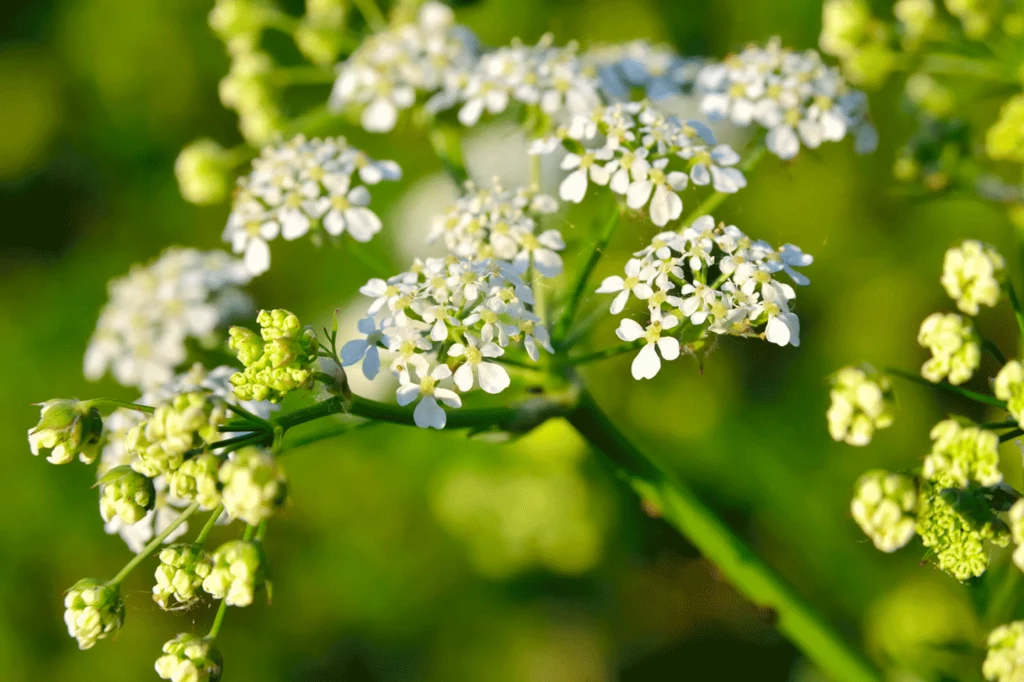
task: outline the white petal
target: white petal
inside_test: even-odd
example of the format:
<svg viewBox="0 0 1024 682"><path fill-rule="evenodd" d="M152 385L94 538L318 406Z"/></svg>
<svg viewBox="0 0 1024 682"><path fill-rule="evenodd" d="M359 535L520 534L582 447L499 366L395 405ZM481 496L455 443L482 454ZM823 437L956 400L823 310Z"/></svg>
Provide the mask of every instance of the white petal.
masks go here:
<svg viewBox="0 0 1024 682"><path fill-rule="evenodd" d="M417 405L414 411L414 421L416 425L421 428L428 428L443 429L446 423L446 414L436 401L433 396L425 396Z"/></svg>
<svg viewBox="0 0 1024 682"><path fill-rule="evenodd" d="M247 271L253 275L259 275L267 271L270 265L270 252L269 247L264 241L257 239L250 239L246 248L244 259L244 264Z"/></svg>
<svg viewBox="0 0 1024 682"><path fill-rule="evenodd" d="M661 365L661 361L657 353L653 344L648 344L643 347L635 358L631 366L632 376L637 380L653 378L659 372Z"/></svg>
<svg viewBox="0 0 1024 682"><path fill-rule="evenodd" d="M474 381L473 366L468 362L461 365L454 373L454 381L459 390L466 392L470 391L473 387Z"/></svg>
<svg viewBox="0 0 1024 682"><path fill-rule="evenodd" d="M643 337L645 333L644 328L634 320L626 318L620 321L620 324L616 331L616 335L623 341L631 342Z"/></svg>
<svg viewBox="0 0 1024 682"><path fill-rule="evenodd" d="M486 392L492 394L500 393L510 385L510 379L505 369L496 363L490 363L484 362L479 365L478 370L479 382L482 389Z"/></svg>
<svg viewBox="0 0 1024 682"><path fill-rule="evenodd" d="M559 195L563 200L575 203L580 203L585 195L588 185L586 170L578 169L566 177L562 182L559 189Z"/></svg>
<svg viewBox="0 0 1024 682"><path fill-rule="evenodd" d="M677 359L680 354L680 345L677 339L673 337L661 337L657 342L658 349L664 359L669 361Z"/></svg>

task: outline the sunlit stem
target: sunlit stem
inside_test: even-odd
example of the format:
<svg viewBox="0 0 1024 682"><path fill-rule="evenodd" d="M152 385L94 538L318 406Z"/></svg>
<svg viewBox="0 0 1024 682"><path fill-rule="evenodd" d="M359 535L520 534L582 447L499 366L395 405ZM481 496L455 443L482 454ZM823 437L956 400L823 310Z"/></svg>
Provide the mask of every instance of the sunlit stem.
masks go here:
<svg viewBox="0 0 1024 682"><path fill-rule="evenodd" d="M576 366L602 360L619 356L630 352L642 347L646 342L645 338L639 340L618 345L600 350L595 352L574 356L564 358L560 364L564 365Z"/></svg>
<svg viewBox="0 0 1024 682"><path fill-rule="evenodd" d="M220 603L211 628L206 637L206 638L211 640L216 639L222 626L228 607L226 601L222 599Z"/></svg>
<svg viewBox="0 0 1024 682"><path fill-rule="evenodd" d="M374 0L352 0L352 3L363 17L369 27L375 32L381 32L387 29L387 19Z"/></svg>
<svg viewBox="0 0 1024 682"><path fill-rule="evenodd" d="M1013 286L1008 280L1004 285L1006 291L1015 315L1018 326L1022 334L1024 334L1024 312L1022 312L1021 305Z"/></svg>
<svg viewBox="0 0 1024 682"><path fill-rule="evenodd" d="M915 374L910 372L895 368L885 368L883 371L888 374L895 376L929 387L956 394L971 400L988 405L1005 409L1007 403L992 396L961 388L945 382L934 383Z"/></svg>
<svg viewBox="0 0 1024 682"><path fill-rule="evenodd" d="M982 348L991 354L994 359L1000 364L1004 364L1007 362L1006 358L997 346L991 341L987 339L982 339Z"/></svg>
<svg viewBox="0 0 1024 682"><path fill-rule="evenodd" d="M1024 429L1016 428L1011 431L1000 435L999 442L1002 443L1018 438L1024 434Z"/></svg>
<svg viewBox="0 0 1024 682"><path fill-rule="evenodd" d="M155 408L150 406L142 405L131 402L114 399L109 399L101 398L82 401L80 404L87 409L92 408L100 409L106 407L122 408L150 414L155 413Z"/></svg>
<svg viewBox="0 0 1024 682"><path fill-rule="evenodd" d="M173 532L195 512L199 509L199 502L194 502L185 509L160 533L156 536L130 561L124 567L108 584L113 585L118 585L141 563L156 551Z"/></svg>
<svg viewBox="0 0 1024 682"><path fill-rule="evenodd" d="M198 535L195 540L195 544L202 544L209 537L215 526L217 521L223 512L223 504L220 504L213 509L207 522Z"/></svg>
<svg viewBox="0 0 1024 682"><path fill-rule="evenodd" d="M934 75L953 76L959 76L1008 83L1015 83L1014 74L1001 63L994 60L987 60L952 54L930 54L925 56L917 66L917 70Z"/></svg>

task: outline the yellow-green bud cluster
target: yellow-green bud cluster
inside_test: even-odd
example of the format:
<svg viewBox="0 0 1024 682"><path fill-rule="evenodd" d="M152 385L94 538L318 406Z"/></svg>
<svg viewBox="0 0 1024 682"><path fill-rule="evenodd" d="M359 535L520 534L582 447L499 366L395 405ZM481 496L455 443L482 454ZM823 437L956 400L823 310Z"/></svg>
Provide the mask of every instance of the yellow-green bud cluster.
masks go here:
<svg viewBox="0 0 1024 682"><path fill-rule="evenodd" d="M995 628L990 634L987 641L988 651L982 669L985 679L994 682L1018 682L1024 678L1024 621L1017 621Z"/></svg>
<svg viewBox="0 0 1024 682"><path fill-rule="evenodd" d="M28 441L33 455L45 454L49 462L56 464L65 464L74 460L76 456L83 462L89 464L95 461L99 453L103 422L98 410L76 400L51 400L40 404L41 412L39 423L28 432Z"/></svg>
<svg viewBox="0 0 1024 682"><path fill-rule="evenodd" d="M981 340L970 321L956 314L933 313L923 321L918 336L918 343L931 351L932 358L925 362L921 370L922 376L930 381L937 383L947 378L951 384L958 385L969 380L981 362Z"/></svg>
<svg viewBox="0 0 1024 682"><path fill-rule="evenodd" d="M243 401L260 400L278 402L292 391L311 385L318 355L318 342L315 332L303 327L295 315L285 310L260 311L257 320L262 330L259 335L247 329L239 327L231 327L229 345L246 369L230 377L236 397Z"/></svg>
<svg viewBox="0 0 1024 682"><path fill-rule="evenodd" d="M963 426L954 420L944 420L933 427L930 436L934 441L931 453L925 457L922 473L924 477L944 488L964 488L973 482L985 487L994 486L1004 479L999 468L998 437L994 432L971 426Z"/></svg>
<svg viewBox="0 0 1024 682"><path fill-rule="evenodd" d="M223 667L222 655L213 640L185 633L163 644L163 655L156 660L155 669L160 678L174 682L216 682L221 678Z"/></svg>
<svg viewBox="0 0 1024 682"><path fill-rule="evenodd" d="M70 636L78 641L79 648L83 650L91 648L98 640L107 638L117 632L123 626L125 610L118 586L106 584L96 579L81 579L66 593L64 619Z"/></svg>
<svg viewBox="0 0 1024 682"><path fill-rule="evenodd" d="M976 40L984 37L991 29L995 21L996 15L1001 4L1001 0L945 0L946 8L950 14L959 19L964 33L968 38Z"/></svg>
<svg viewBox="0 0 1024 682"><path fill-rule="evenodd" d="M1014 360L1005 364L996 377L994 383L994 392L996 397L1007 402L1007 410L1019 424L1024 429L1024 366L1018 361Z"/></svg>
<svg viewBox="0 0 1024 682"><path fill-rule="evenodd" d="M301 20L294 34L296 45L305 57L312 63L324 66L333 66L342 48L345 37L345 3L335 0L306 0L306 14Z"/></svg>
<svg viewBox="0 0 1024 682"><path fill-rule="evenodd" d="M262 448L250 447L239 450L231 458L220 467L219 478L222 485L222 501L226 512L233 518L239 518L251 525L255 525L268 518L284 503L287 492L287 481L272 454Z"/></svg>
<svg viewBox="0 0 1024 682"><path fill-rule="evenodd" d="M939 568L961 581L983 574L989 565L988 542L1004 548L1010 542L1010 532L1003 523L993 516L986 500L975 491L965 491L945 489L926 480L920 482L920 491L917 530L925 547L931 549Z"/></svg>
<svg viewBox="0 0 1024 682"><path fill-rule="evenodd" d="M128 466L118 466L107 472L99 481L101 491L100 506L101 517L108 523L116 516L129 526L141 521L154 506L156 498L156 491L152 479L134 470Z"/></svg>
<svg viewBox="0 0 1024 682"><path fill-rule="evenodd" d="M903 30L902 42L905 49L914 49L927 34L931 33L935 24L936 7L933 0L898 0L893 7L893 14L900 23Z"/></svg>
<svg viewBox="0 0 1024 682"><path fill-rule="evenodd" d="M1001 108L999 118L988 130L986 136L986 152L991 159L1024 163L1024 95L1016 95L1005 102Z"/></svg>
<svg viewBox="0 0 1024 682"><path fill-rule="evenodd" d="M979 305L994 306L998 303L1001 293L1001 285L1005 275L1005 260L994 248L977 240L966 240L960 246L951 248L946 252L940 281L949 296L955 301L959 310L971 316L979 314Z"/></svg>
<svg viewBox="0 0 1024 682"><path fill-rule="evenodd" d="M219 427L226 419L226 408L223 402L204 392L199 391L176 395L172 400L157 407L153 415L129 432L126 439L126 448L138 457L132 463L132 468L150 477L175 472L183 464L185 454L192 449L216 442L219 438Z"/></svg>
<svg viewBox="0 0 1024 682"><path fill-rule="evenodd" d="M207 552L198 544L176 544L164 548L159 554L160 563L155 572L156 583L153 588L153 600L162 608L166 610L174 606L189 606L199 598L199 592L205 579L212 573L212 561Z"/></svg>
<svg viewBox="0 0 1024 682"><path fill-rule="evenodd" d="M167 476L170 494L177 498L198 502L203 509L210 510L217 506L221 501L218 475L223 459L212 453L207 452L198 455L187 460L175 471Z"/></svg>
<svg viewBox="0 0 1024 682"><path fill-rule="evenodd" d="M217 549L213 556L213 567L211 573L203 580L203 590L219 599L223 599L229 606L245 607L253 602L255 590L265 582L265 571L262 550L259 544L242 540L227 542Z"/></svg>
<svg viewBox="0 0 1024 682"><path fill-rule="evenodd" d="M917 492L914 480L907 476L882 470L872 470L863 474L857 482L855 494L851 504L851 511L853 518L878 549L884 552L893 552L905 546L914 537L916 524Z"/></svg>
<svg viewBox="0 0 1024 682"><path fill-rule="evenodd" d="M823 25L819 43L823 51L841 59L844 72L850 82L867 87L879 87L895 67L895 54L888 44L888 36L884 24L872 15L867 0L827 0L823 7Z"/></svg>
<svg viewBox="0 0 1024 682"><path fill-rule="evenodd" d="M1008 515L1011 535L1016 548L1013 554L1013 559L1016 565L1024 572L1024 499L1018 499L1010 509Z"/></svg>
<svg viewBox="0 0 1024 682"><path fill-rule="evenodd" d="M831 403L827 416L830 434L835 441L842 441L855 446L868 445L876 429L888 428L893 423L895 412L895 403L889 377L866 365L862 367L847 367L838 371L832 378Z"/></svg>
<svg viewBox="0 0 1024 682"><path fill-rule="evenodd" d="M222 146L210 139L199 139L184 147L176 159L174 169L181 195L186 201L201 205L218 203L226 199L231 189L230 171L232 166L230 155Z"/></svg>

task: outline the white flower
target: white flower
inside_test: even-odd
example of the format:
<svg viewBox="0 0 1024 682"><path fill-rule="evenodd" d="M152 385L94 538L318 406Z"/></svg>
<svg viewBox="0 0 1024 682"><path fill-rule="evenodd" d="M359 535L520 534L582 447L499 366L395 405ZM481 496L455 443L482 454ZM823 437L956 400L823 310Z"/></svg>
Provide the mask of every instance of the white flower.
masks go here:
<svg viewBox="0 0 1024 682"><path fill-rule="evenodd" d="M678 323L675 317L668 315L656 321L654 320L645 328L633 320L627 318L621 321L616 333L621 340L631 342L644 339L645 343L631 365L632 376L637 380L654 378L661 369L661 358L671 361L680 356L680 345L678 339L670 336L662 336L662 332L675 327Z"/></svg>
<svg viewBox="0 0 1024 682"><path fill-rule="evenodd" d="M344 344L340 352L343 366L347 367L362 361L362 371L365 377L370 380L374 379L379 372L381 364L379 347L384 341L383 329L377 327L375 319L371 316L360 320L357 326L359 332L366 335L366 339L354 339Z"/></svg>
<svg viewBox="0 0 1024 682"><path fill-rule="evenodd" d="M584 56L584 60L597 68L601 92L610 100L627 101L634 99L632 91L640 89L646 97L655 102L687 93L693 84L700 66L699 59L681 57L666 45L655 45L643 40L635 40L624 44L592 47Z"/></svg>
<svg viewBox="0 0 1024 682"><path fill-rule="evenodd" d="M407 405L419 398L419 402L414 411L414 420L416 425L421 428L443 429L446 423L446 415L444 409L438 404L438 400L452 408L461 407L461 399L458 394L450 389L440 387L438 383L451 377L451 370L443 364L436 367L417 382L410 381L401 385L397 392L397 398L399 405Z"/></svg>
<svg viewBox="0 0 1024 682"><path fill-rule="evenodd" d="M934 313L924 320L919 331L918 343L931 351L932 357L922 365L921 375L928 380L936 383L948 377L950 383L956 385L964 383L970 379L981 360L981 340L970 321L955 314Z"/></svg>
<svg viewBox="0 0 1024 682"><path fill-rule="evenodd" d="M467 336L467 344L455 343L448 350L450 357L465 358L454 374L454 381L460 391L465 392L472 390L475 379L478 380L480 388L490 394L500 393L510 385L510 379L505 369L499 364L486 360L504 355L503 349L493 342L481 343L471 336Z"/></svg>
<svg viewBox="0 0 1024 682"><path fill-rule="evenodd" d="M876 429L888 428L894 422L895 404L889 378L866 365L864 368L846 367L838 371L833 378L833 386L830 392L831 404L827 414L829 430L833 439L857 446L868 445Z"/></svg>
<svg viewBox="0 0 1024 682"><path fill-rule="evenodd" d="M686 188L688 179L686 174L678 171L667 172L663 171L669 163L666 157L653 162L645 177L630 184L627 190L627 205L634 209L641 209L650 201L650 213L652 223L660 227L680 217L683 207L683 202L677 193Z"/></svg>
<svg viewBox="0 0 1024 682"><path fill-rule="evenodd" d="M639 259L633 258L626 262L625 271L626 277L610 276L603 280L596 293L617 293L610 307L611 314L616 315L622 312L631 292L638 300L647 300L654 292L649 282L655 276L655 269L649 266L645 268Z"/></svg>
<svg viewBox="0 0 1024 682"><path fill-rule="evenodd" d="M564 156L560 166L562 170L572 171L561 183L559 189L559 195L563 200L575 203L580 203L585 195L588 188L588 179L598 185L607 185L610 179L609 171L598 161L606 161L612 158L612 150L601 149L593 152L587 152L581 156L570 152Z"/></svg>
<svg viewBox="0 0 1024 682"><path fill-rule="evenodd" d="M949 296L954 300L961 311L972 316L978 314L980 305L995 306L1001 295L1001 283L1005 275L1005 260L994 248L977 240L966 240L957 247L950 248L945 255L941 282Z"/></svg>

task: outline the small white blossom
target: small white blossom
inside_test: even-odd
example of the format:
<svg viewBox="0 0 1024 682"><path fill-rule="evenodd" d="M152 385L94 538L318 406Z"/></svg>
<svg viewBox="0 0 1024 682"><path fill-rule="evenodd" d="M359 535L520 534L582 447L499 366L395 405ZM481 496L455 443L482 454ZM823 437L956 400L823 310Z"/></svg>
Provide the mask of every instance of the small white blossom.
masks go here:
<svg viewBox="0 0 1024 682"><path fill-rule="evenodd" d="M970 321L955 314L934 313L923 321L918 336L918 343L931 351L932 357L922 365L921 375L930 381L937 383L948 377L950 384L959 385L969 380L981 362L981 340Z"/></svg>
<svg viewBox="0 0 1024 682"><path fill-rule="evenodd" d="M1001 295L1001 285L1005 275L1005 259L992 247L977 240L966 240L957 247L950 248L945 255L942 275L940 281L949 296L957 303L957 307L963 312L973 316L978 314L980 304L992 307L998 303Z"/></svg>
<svg viewBox="0 0 1024 682"><path fill-rule="evenodd" d="M847 367L838 371L833 377L833 385L830 392L831 404L827 414L829 430L833 439L857 446L863 446L869 443L875 430L890 427L894 420L895 404L889 378L869 367Z"/></svg>
<svg viewBox="0 0 1024 682"><path fill-rule="evenodd" d="M667 315L652 321L646 328L630 318L622 319L616 333L622 341L633 342L643 339L644 343L631 366L631 373L635 380L650 379L657 375L661 367L661 357L670 362L680 356L680 345L678 339L670 336L662 336L663 332L671 329L679 323L672 315Z"/></svg>
<svg viewBox="0 0 1024 682"><path fill-rule="evenodd" d="M702 64L701 59L682 57L667 45L653 44L644 40L635 40L623 44L594 46L583 55L584 61L596 67L601 93L608 99L614 101L628 101L643 98L656 102L675 96L689 94Z"/></svg>

